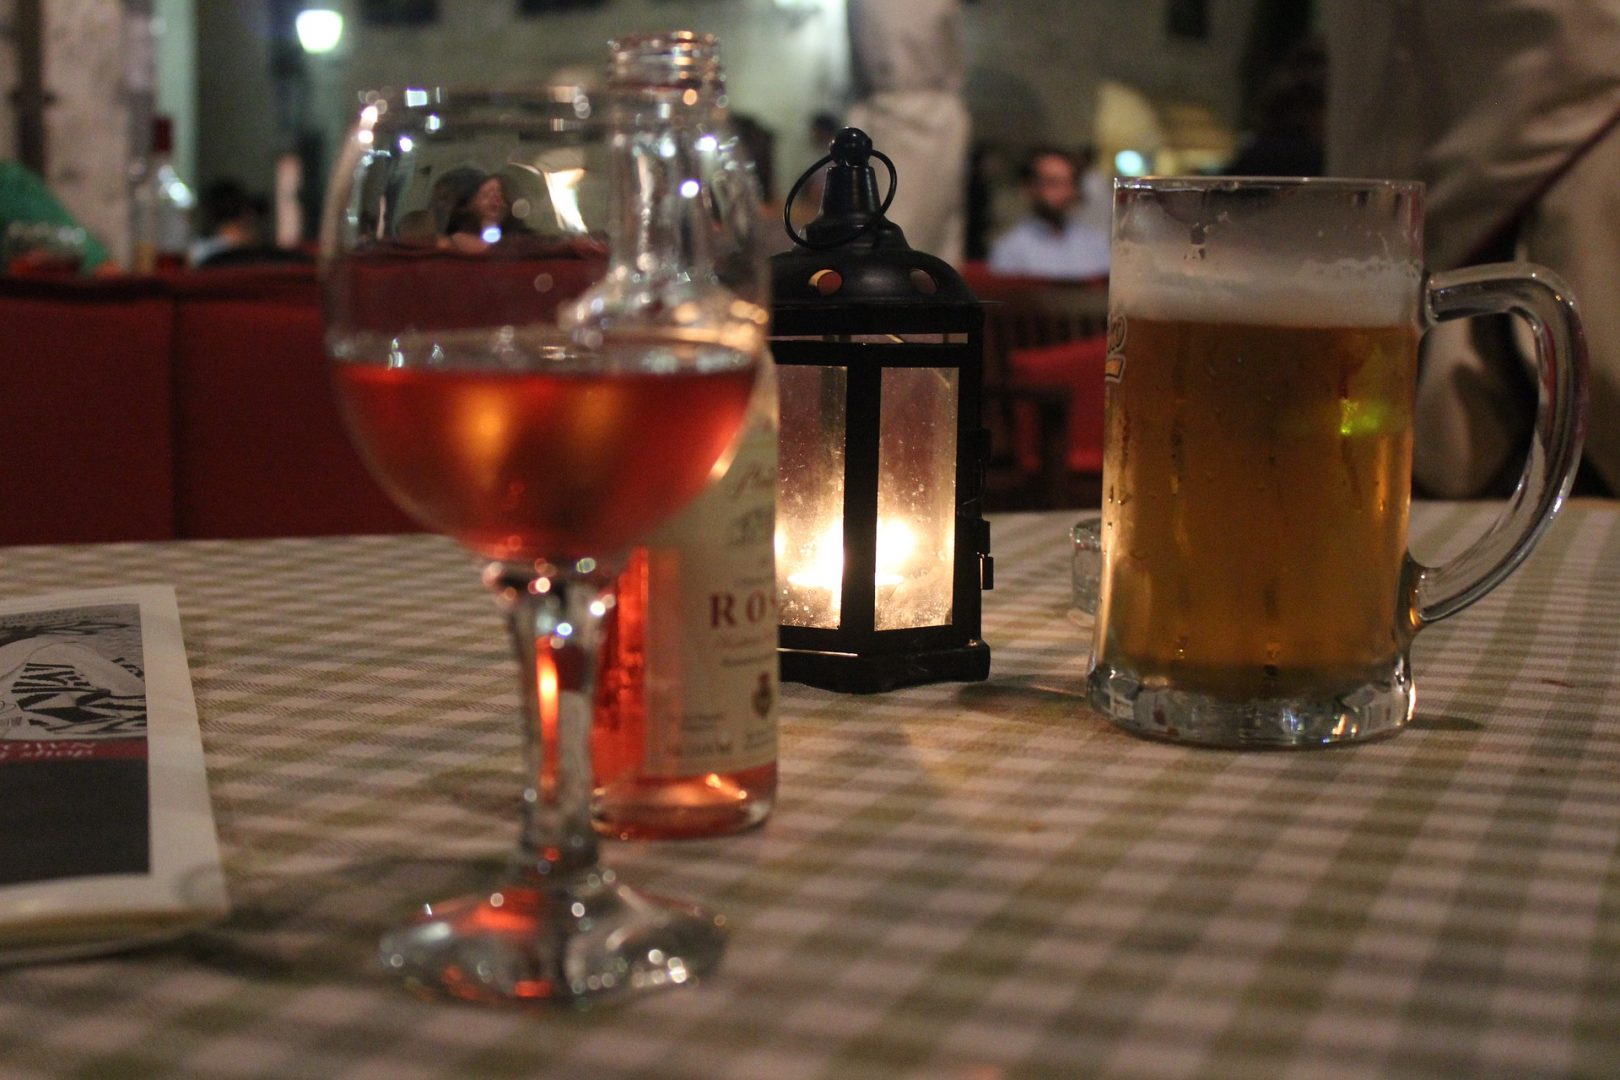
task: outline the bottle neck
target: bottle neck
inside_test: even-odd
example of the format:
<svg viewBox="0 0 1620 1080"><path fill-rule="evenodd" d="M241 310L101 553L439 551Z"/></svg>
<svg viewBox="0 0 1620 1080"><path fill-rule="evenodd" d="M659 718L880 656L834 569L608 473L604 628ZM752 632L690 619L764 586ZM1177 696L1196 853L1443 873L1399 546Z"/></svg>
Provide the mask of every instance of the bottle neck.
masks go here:
<svg viewBox="0 0 1620 1080"><path fill-rule="evenodd" d="M725 84L714 39L707 35L680 32L629 36L613 41L609 75L609 95L618 133L615 137L615 205L620 208L610 232L613 270L645 279L698 272L712 281L715 256L708 226L701 220L705 204L698 178L713 172L704 159L716 154L725 124Z"/></svg>
<svg viewBox="0 0 1620 1080"><path fill-rule="evenodd" d="M725 78L719 59L717 41L710 35L682 31L621 37L610 43L609 90L637 92L653 96L673 96L692 106L702 98L723 108L725 95Z"/></svg>
<svg viewBox="0 0 1620 1080"><path fill-rule="evenodd" d="M612 210L609 220L609 270L603 280L575 301L568 318L578 328L671 334L688 340L716 343L751 355L763 347L766 287L756 237L758 198L754 175L725 116L724 86L711 38L684 34L632 40L648 44L616 43L604 114L612 131Z"/></svg>
<svg viewBox="0 0 1620 1080"><path fill-rule="evenodd" d="M700 136L673 129L632 128L618 136L614 164L614 204L618 209L610 229L611 271L640 278L659 278L697 274L712 276L713 252L709 250L708 231L699 218L702 205L694 177L701 175L693 162Z"/></svg>

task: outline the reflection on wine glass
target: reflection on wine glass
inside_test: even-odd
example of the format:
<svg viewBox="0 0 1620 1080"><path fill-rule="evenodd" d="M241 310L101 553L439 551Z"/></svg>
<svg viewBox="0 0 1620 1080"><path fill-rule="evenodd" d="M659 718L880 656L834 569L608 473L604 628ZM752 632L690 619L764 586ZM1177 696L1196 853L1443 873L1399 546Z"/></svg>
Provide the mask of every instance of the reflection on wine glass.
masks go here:
<svg viewBox="0 0 1620 1080"><path fill-rule="evenodd" d="M701 243L703 203L677 151L638 162L636 146L680 146L643 113L598 118L601 110L577 87L522 92L415 90L369 103L352 135L332 186L323 244L334 383L352 435L376 477L403 509L487 560L483 578L507 618L520 666L526 770L520 843L506 876L484 893L436 904L382 941L384 964L419 985L478 1001L583 1000L685 983L715 964L724 942L719 919L695 906L634 891L598 862L590 811L592 780L589 739L600 620L612 604L611 586L632 544L679 510L723 467L744 416L763 352L764 314L725 292ZM476 249L422 240L433 225L444 176L501 176L511 220ZM665 303L664 281L679 283L681 302Z"/></svg>

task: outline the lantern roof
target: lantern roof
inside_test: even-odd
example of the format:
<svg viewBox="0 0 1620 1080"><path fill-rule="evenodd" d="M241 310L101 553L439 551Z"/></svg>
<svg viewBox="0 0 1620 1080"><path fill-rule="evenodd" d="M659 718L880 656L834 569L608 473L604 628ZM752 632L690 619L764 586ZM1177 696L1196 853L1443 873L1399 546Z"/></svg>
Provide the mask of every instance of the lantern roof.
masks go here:
<svg viewBox="0 0 1620 1080"><path fill-rule="evenodd" d="M976 299L960 275L945 260L910 247L901 228L884 215L899 182L892 161L873 146L871 138L858 128L844 128L832 142L829 154L797 180L784 207L784 225L795 242L793 249L771 256L773 301L776 306L877 305L946 305L977 304ZM824 165L828 165L820 215L800 234L793 228L790 215L794 198L813 174ZM873 156L888 167L890 181L888 195L879 202Z"/></svg>

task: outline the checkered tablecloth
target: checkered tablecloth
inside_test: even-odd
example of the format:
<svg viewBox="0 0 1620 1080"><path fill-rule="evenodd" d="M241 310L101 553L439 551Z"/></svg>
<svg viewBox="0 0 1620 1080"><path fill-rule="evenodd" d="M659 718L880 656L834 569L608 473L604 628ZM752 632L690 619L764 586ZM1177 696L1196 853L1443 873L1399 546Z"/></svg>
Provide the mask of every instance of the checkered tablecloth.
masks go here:
<svg viewBox="0 0 1620 1080"><path fill-rule="evenodd" d="M0 1077L528 1077L795 1078L1620 1076L1620 512L1607 503L1568 508L1524 569L1475 608L1423 634L1414 653L1420 700L1415 728L1388 742L1329 752L1227 753L1143 742L1115 731L1081 704L1085 641L1069 613L1067 514L996 519L997 589L986 597L985 636L994 649L991 681L855 698L790 686L784 698L781 799L765 828L739 838L673 845L607 844L606 856L636 882L701 897L728 914L734 932L722 969L702 986L590 1012L541 1015L414 1000L378 969L374 941L418 901L480 886L496 871L514 834L518 746L507 644L466 558L435 537L0 549L0 591L12 596L70 586L166 581L177 585L234 912L225 924L170 945L93 961L0 971ZM1423 506L1413 534L1420 555L1486 525L1495 506Z"/></svg>

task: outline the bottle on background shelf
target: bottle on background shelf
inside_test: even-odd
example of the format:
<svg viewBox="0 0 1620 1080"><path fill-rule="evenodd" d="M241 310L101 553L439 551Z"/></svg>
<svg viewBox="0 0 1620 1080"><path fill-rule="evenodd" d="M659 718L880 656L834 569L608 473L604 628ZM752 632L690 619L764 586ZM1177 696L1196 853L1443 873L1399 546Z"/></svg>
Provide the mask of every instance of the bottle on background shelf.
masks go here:
<svg viewBox="0 0 1620 1080"><path fill-rule="evenodd" d="M181 179L173 165L173 122L168 116L155 116L152 122L151 151L137 168L132 196L133 271L146 274L183 269L192 235L192 214L196 199L189 186Z"/></svg>

